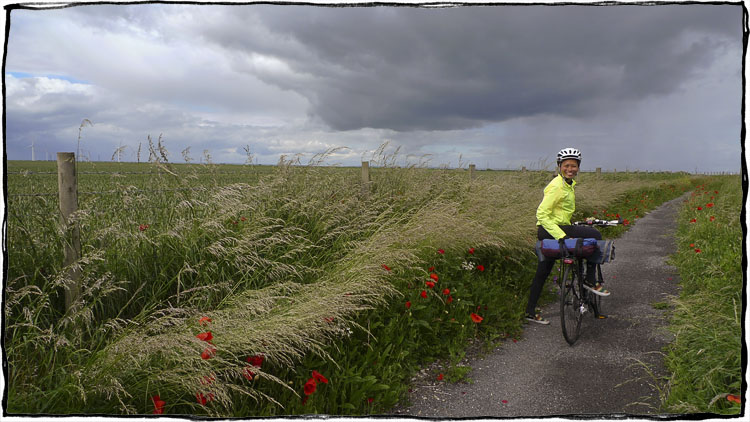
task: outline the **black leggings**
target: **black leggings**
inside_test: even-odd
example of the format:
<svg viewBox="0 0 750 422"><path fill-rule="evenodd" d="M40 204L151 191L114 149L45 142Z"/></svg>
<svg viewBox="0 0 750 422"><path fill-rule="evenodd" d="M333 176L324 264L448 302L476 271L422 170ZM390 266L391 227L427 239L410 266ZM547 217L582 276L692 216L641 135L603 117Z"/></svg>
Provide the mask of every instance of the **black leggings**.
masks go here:
<svg viewBox="0 0 750 422"><path fill-rule="evenodd" d="M556 261L551 259L538 262L537 270L531 285L529 299L527 304L526 313L531 315L535 315L535 308L543 287L544 283L552 270ZM587 226L579 226L567 225L559 227L565 232L568 237L575 238L594 238L598 240L602 239L600 232L595 228ZM538 228L538 240L549 239L555 239L540 225ZM587 277L591 281L594 281L590 278L594 275L596 264L587 262Z"/></svg>

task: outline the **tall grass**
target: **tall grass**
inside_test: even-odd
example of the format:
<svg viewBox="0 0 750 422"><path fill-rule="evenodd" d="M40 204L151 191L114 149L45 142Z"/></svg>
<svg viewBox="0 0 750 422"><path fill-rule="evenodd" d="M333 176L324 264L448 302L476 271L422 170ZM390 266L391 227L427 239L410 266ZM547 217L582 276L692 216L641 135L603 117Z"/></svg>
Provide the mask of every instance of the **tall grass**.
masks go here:
<svg viewBox="0 0 750 422"><path fill-rule="evenodd" d="M479 336L490 339L519 335L521 313L533 266L534 214L550 172L478 172L474 181L464 169L395 168L395 154L376 155L371 187L363 192L356 169L324 167L325 153L305 165L285 159L262 175L248 165L237 173L249 182L220 183L221 166L188 167L208 171L208 178L169 163L161 149L152 153L151 169L154 175L142 181L152 192L141 190L128 175L104 175L92 190L119 192L83 199L75 220L82 229L82 258L74 264L81 270L81 296L69 311L62 308L63 289L69 273L62 265L63 230L54 212L55 201L46 197L11 197L9 201L8 249L9 259L5 307L9 413L84 413L127 414L152 413L157 394L168 413L226 416L247 416L314 413L361 414L386 410L402 397L409 377L419 364L443 356L458 356L468 340ZM648 188L676 196L691 179L683 175L582 175L578 199L581 213L602 209L636 191L641 197ZM330 384L307 396L302 390L313 369L329 377ZM34 175L15 175L8 192L22 192ZM246 357L263 355L263 364L251 367ZM424 287L432 272L440 278L435 288ZM211 344L195 336L211 331ZM470 313L482 314L482 324L471 321Z"/></svg>
<svg viewBox="0 0 750 422"><path fill-rule="evenodd" d="M671 374L665 389L668 393L664 404L667 410L682 413L739 414L742 405L732 400L742 395L742 334L743 304L742 245L743 237L740 221L742 191L739 177L715 177L696 186L680 213L678 235L678 251L672 260L679 269L682 290L675 302L671 328L675 335L675 341L669 346L666 362Z"/></svg>

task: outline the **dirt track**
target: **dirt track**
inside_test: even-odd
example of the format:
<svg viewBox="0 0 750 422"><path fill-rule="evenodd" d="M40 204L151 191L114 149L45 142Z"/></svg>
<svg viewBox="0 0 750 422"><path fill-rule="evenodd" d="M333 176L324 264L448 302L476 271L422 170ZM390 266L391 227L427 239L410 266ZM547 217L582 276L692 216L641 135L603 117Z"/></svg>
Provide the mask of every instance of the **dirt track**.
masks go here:
<svg viewBox="0 0 750 422"><path fill-rule="evenodd" d="M676 214L683 197L667 203L638 220L632 228L616 241L616 260L603 266L604 277L612 294L601 301L608 319L596 320L590 315L583 320L581 337L572 347L568 345L561 333L558 301L543 307L543 314L551 321L550 325L527 324L522 339L515 343L508 341L488 355L468 360L473 371L467 376L474 382L453 384L434 380L416 383L410 395L411 407L393 409L392 415L435 418L565 416L582 415L609 417L660 415L658 395L640 362L647 364L658 374L664 373L661 352L672 338L666 328L666 311L654 308L653 303L666 301L666 296L678 294L676 269L667 264L668 256L675 252L674 235Z"/></svg>

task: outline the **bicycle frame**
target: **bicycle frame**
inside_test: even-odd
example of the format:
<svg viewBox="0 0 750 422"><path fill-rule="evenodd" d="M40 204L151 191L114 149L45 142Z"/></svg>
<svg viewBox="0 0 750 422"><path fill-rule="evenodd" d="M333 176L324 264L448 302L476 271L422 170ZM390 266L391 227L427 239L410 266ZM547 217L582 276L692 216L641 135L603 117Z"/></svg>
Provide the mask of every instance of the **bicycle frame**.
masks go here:
<svg viewBox="0 0 750 422"><path fill-rule="evenodd" d="M564 338L571 346L576 342L580 334L580 328L583 317L587 312L592 312L595 318L601 318L601 298L584 288L584 258L562 257L559 268L560 304L561 326ZM596 268L598 280L602 280L601 265L597 264Z"/></svg>
<svg viewBox="0 0 750 422"><path fill-rule="evenodd" d="M570 256L562 244L562 250L558 272L559 276L558 281L561 308L560 312L562 331L567 342L572 345L576 342L580 334L581 321L585 313L592 312L595 318L606 318L601 313L601 297L591 292L584 287L584 258ZM615 226L623 223L622 219L614 220L602 220L590 218L588 220L571 223L575 225L602 226ZM600 264L596 263L596 279L599 283L604 282Z"/></svg>

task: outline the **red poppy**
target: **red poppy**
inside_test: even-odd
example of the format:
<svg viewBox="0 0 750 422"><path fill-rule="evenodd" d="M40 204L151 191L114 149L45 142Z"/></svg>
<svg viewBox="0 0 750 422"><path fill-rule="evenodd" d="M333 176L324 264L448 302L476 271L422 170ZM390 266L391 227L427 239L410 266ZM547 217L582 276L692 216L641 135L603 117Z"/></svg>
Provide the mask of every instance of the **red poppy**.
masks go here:
<svg viewBox="0 0 750 422"><path fill-rule="evenodd" d="M246 217L243 216L239 219L244 222L245 221L247 220Z"/></svg>
<svg viewBox="0 0 750 422"><path fill-rule="evenodd" d="M696 223L697 220L694 218L690 220L690 223Z"/></svg>
<svg viewBox="0 0 750 422"><path fill-rule="evenodd" d="M696 254L697 253L701 253L701 250L699 249L695 249Z"/></svg>
<svg viewBox="0 0 750 422"><path fill-rule="evenodd" d="M390 269L387 265L383 264L382 267L383 268L388 271L391 271L391 267Z"/></svg>
<svg viewBox="0 0 750 422"><path fill-rule="evenodd" d="M440 254L444 254L446 252L442 249L439 249L437 252Z"/></svg>
<svg viewBox="0 0 750 422"><path fill-rule="evenodd" d="M702 210L703 208L699 206L698 208L697 206L697 210Z"/></svg>
<svg viewBox="0 0 750 422"><path fill-rule="evenodd" d="M254 379L255 373L252 371L250 366L246 366L243 371L243 376L247 379L251 381Z"/></svg>
<svg viewBox="0 0 750 422"><path fill-rule="evenodd" d="M435 283L431 281L427 281L426 284L428 288L434 288L435 284Z"/></svg>
<svg viewBox="0 0 750 422"><path fill-rule="evenodd" d="M436 267L432 266L430 267L429 267L428 271L431 272L435 270L435 268Z"/></svg>
<svg viewBox="0 0 750 422"><path fill-rule="evenodd" d="M483 272L485 268L484 267L483 265L477 265L476 268L481 272Z"/></svg>
<svg viewBox="0 0 750 422"><path fill-rule="evenodd" d="M716 190L713 192L716 194L720 193Z"/></svg>
<svg viewBox="0 0 750 422"><path fill-rule="evenodd" d="M367 399L368 403L368 404L372 404L374 400L374 398L369 398Z"/></svg>
<svg viewBox="0 0 750 422"><path fill-rule="evenodd" d="M452 303L453 299L452 296L449 296L447 300L447 302L448 304Z"/></svg>
<svg viewBox="0 0 750 422"><path fill-rule="evenodd" d="M475 252L474 248L469 248L468 252L470 253L468 254L474 254L474 250Z"/></svg>
<svg viewBox="0 0 750 422"><path fill-rule="evenodd" d="M209 331L210 332L199 333L196 337L201 340L205 341L209 341L213 339L212 333Z"/></svg>
<svg viewBox="0 0 750 422"><path fill-rule="evenodd" d="M450 289L446 288L445 288L442 293L444 294L442 295L449 295L450 293Z"/></svg>
<svg viewBox="0 0 750 422"><path fill-rule="evenodd" d="M199 320L199 324L201 325L205 325L208 323L212 322L211 318L203 316Z"/></svg>
<svg viewBox="0 0 750 422"><path fill-rule="evenodd" d="M328 380L321 374L315 370L313 370L312 373L312 377L318 382L325 383L323 384L328 384Z"/></svg>
<svg viewBox="0 0 750 422"><path fill-rule="evenodd" d="M424 289L420 294L421 297L423 298L427 298L427 293Z"/></svg>
<svg viewBox="0 0 750 422"><path fill-rule="evenodd" d="M154 406L153 414L163 414L165 404L167 404L162 400L161 400L159 395L156 395L151 398L153 402Z"/></svg>
<svg viewBox="0 0 750 422"><path fill-rule="evenodd" d="M711 216L710 219L710 221L715 221L715 217L713 216Z"/></svg>
<svg viewBox="0 0 750 422"><path fill-rule="evenodd" d="M201 379L201 384L204 385L208 385L212 384L213 381L215 381L215 376L213 375L209 375L211 376L203 376Z"/></svg>
<svg viewBox="0 0 750 422"><path fill-rule="evenodd" d="M688 246L693 247L696 245L693 243L692 243Z"/></svg>
<svg viewBox="0 0 750 422"><path fill-rule="evenodd" d="M484 318L474 313L471 313L471 318L474 323L478 323L482 322L483 319Z"/></svg>
<svg viewBox="0 0 750 422"><path fill-rule="evenodd" d="M411 306L411 302L409 301L407 301L405 305L408 310Z"/></svg>
<svg viewBox="0 0 750 422"><path fill-rule="evenodd" d="M430 276L430 278L434 280L434 281L438 281L438 275L434 273L431 273Z"/></svg>
<svg viewBox="0 0 750 422"><path fill-rule="evenodd" d="M147 224L140 224L139 227L139 229L141 232L144 231L149 228L149 225Z"/></svg>
<svg viewBox="0 0 750 422"><path fill-rule="evenodd" d="M202 393L198 392L196 395L197 402L202 405L204 405L208 402L213 401L214 397L213 393L208 393L208 396L204 396Z"/></svg>
<svg viewBox="0 0 750 422"><path fill-rule="evenodd" d="M624 219L623 222L624 225L629 225L629 223L630 223L628 219Z"/></svg>
<svg viewBox="0 0 750 422"><path fill-rule="evenodd" d="M714 203L707 203L706 206L707 207L709 208L714 206Z"/></svg>
<svg viewBox="0 0 750 422"><path fill-rule="evenodd" d="M504 404L507 404L509 402L506 400L502 400L503 405Z"/></svg>
<svg viewBox="0 0 750 422"><path fill-rule="evenodd" d="M727 396L727 400L738 404L741 404L741 400L740 396L730 394L728 395Z"/></svg>
<svg viewBox="0 0 750 422"><path fill-rule="evenodd" d="M238 224L238 221L233 221L233 224L236 225Z"/></svg>
<svg viewBox="0 0 750 422"><path fill-rule="evenodd" d="M444 379L444 376L441 372L440 374L438 374L437 378L440 382L441 381Z"/></svg>
<svg viewBox="0 0 750 422"><path fill-rule="evenodd" d="M204 349L204 350L201 355L201 359L207 360L215 356L216 350L216 348L209 346L208 348Z"/></svg>
<svg viewBox="0 0 750 422"><path fill-rule="evenodd" d="M255 355L247 357L246 360L249 363L253 366L259 368L262 366L264 359L265 359L263 355L257 354L259 355Z"/></svg>
<svg viewBox="0 0 750 422"><path fill-rule="evenodd" d="M309 396L309 395L313 394L316 390L317 386L316 382L314 378L310 378L304 385L304 394Z"/></svg>
<svg viewBox="0 0 750 422"><path fill-rule="evenodd" d="M324 320L329 323L333 323L335 320L335 318L333 317L325 317Z"/></svg>

